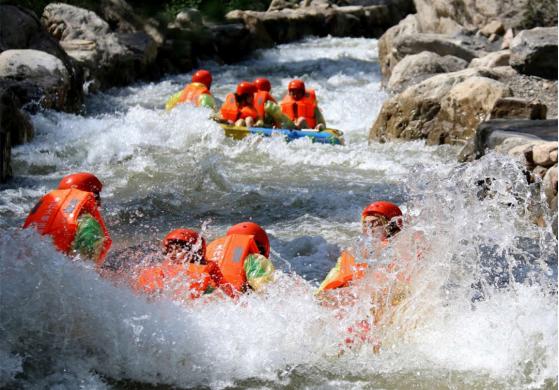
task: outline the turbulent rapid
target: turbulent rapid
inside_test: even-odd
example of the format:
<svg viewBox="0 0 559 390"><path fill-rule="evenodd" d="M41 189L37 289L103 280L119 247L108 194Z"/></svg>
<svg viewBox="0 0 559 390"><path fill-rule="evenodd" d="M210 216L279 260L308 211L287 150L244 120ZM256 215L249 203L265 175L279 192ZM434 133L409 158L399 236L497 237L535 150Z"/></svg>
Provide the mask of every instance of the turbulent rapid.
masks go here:
<svg viewBox="0 0 559 390"><path fill-rule="evenodd" d="M274 96L281 98L290 79L298 77L315 90L328 125L345 131L346 146L314 144L305 138L287 144L283 139L251 137L239 142L226 138L207 110L182 105L168 113L162 108L167 97L181 88L191 75L171 76L157 83L135 85L88 97L83 116L47 111L33 115L36 139L13 150L14 180L0 188L0 385L18 388L70 388L103 389L166 385L188 388L413 388L555 388L557 384L557 241L551 229L551 214L537 185L527 185L518 162L492 153L468 165L456 163L457 148L448 146L431 147L419 142L372 144L367 143L367 132L387 95L381 90L376 40L348 38L309 39L256 53L253 58L237 65L202 64L214 73L213 94L222 100L238 81L268 75ZM18 228L39 197L57 185L63 174L90 170L103 180L103 212L114 242L108 262L135 266L154 254L164 233L179 226L201 230L209 240L222 235L230 225L251 218L269 232L277 278L264 294L247 294L238 301L195 302L187 306L164 300L154 302L133 293L127 286L102 277L87 263L69 260L33 231ZM360 210L373 200L390 200L402 206L406 228L403 237L420 231L427 245L420 272L410 287L411 294L395 314L390 327L379 330L383 348L377 354L369 344L339 353L349 326L370 310L368 299L360 301L342 319L334 309L320 305L314 293L343 248L359 244ZM355 287L356 293L366 285L367 279ZM366 259L372 265L385 259Z"/></svg>

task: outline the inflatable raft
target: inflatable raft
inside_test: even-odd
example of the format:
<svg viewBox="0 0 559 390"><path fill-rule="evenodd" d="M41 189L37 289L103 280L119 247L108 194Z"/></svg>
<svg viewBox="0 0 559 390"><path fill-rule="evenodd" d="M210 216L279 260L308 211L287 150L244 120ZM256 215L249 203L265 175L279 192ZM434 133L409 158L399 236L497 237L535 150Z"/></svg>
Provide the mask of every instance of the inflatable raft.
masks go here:
<svg viewBox="0 0 559 390"><path fill-rule="evenodd" d="M267 128L253 127L249 128L223 124L219 124L224 130L226 136L239 140L244 138L252 134L257 134L266 137L280 136L285 138L289 142L297 139L306 137L311 139L313 142L336 145L343 145L344 143L343 133L341 131L334 129L327 129L320 131L310 129L306 130L295 130L272 128Z"/></svg>

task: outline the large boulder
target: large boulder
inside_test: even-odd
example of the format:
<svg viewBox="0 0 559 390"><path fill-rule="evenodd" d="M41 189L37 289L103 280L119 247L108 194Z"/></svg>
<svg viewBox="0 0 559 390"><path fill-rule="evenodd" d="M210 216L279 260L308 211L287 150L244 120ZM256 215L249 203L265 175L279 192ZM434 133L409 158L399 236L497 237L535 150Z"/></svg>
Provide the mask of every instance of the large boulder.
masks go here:
<svg viewBox="0 0 559 390"><path fill-rule="evenodd" d="M36 86L40 89L41 101L41 105L46 108L51 108L62 110L66 107L66 103L69 91L71 87L70 76L68 71L61 60L54 56L42 51L27 49L21 50L7 50L0 53L0 78L15 80L23 80Z"/></svg>
<svg viewBox="0 0 559 390"><path fill-rule="evenodd" d="M157 53L157 45L153 39L144 32L132 32L128 33L112 32L110 26L94 12L62 3L54 3L45 7L42 17L42 22L50 33L58 39L69 55L81 64L86 71L86 78L92 82L92 88L99 88L103 89L115 86L128 84L142 77L148 77L153 68Z"/></svg>
<svg viewBox="0 0 559 390"><path fill-rule="evenodd" d="M437 54L441 56L451 55L462 59L468 62L477 57L483 56L488 52L499 49L499 42L492 42L487 38L481 35L475 35L468 32L461 32L453 34L423 33L415 15L410 15L396 26L390 29L383 35L379 41L379 59L381 66L381 70L384 80L389 79L392 70L396 65L400 61L407 56L425 51L429 51Z"/></svg>
<svg viewBox="0 0 559 390"><path fill-rule="evenodd" d="M397 138L410 140L415 139L426 139L429 144L462 144L474 135L478 124L489 115L496 101L511 94L510 89L504 84L494 79L495 75L488 70L482 69L466 69L461 71L434 76L416 85L412 86L385 102L377 119L371 128L369 135L370 140L384 141Z"/></svg>
<svg viewBox="0 0 559 390"><path fill-rule="evenodd" d="M465 47L463 40L452 38L446 35L438 34L417 33L417 34L401 36L394 41L393 49L396 53L397 57L402 58L408 55L415 54L425 51L429 51L444 56L449 55L460 58L469 62L478 56L475 51Z"/></svg>
<svg viewBox="0 0 559 390"><path fill-rule="evenodd" d="M522 29L540 26L549 26L557 24L557 0L456 0L452 1L444 0L414 0L417 12L418 20L423 30L427 32L437 27L441 18L448 18L469 29L476 29L481 28L494 21L500 21L505 28Z"/></svg>
<svg viewBox="0 0 559 390"><path fill-rule="evenodd" d="M67 111L75 111L80 109L83 101L83 74L81 68L70 58L59 44L43 27L34 13L18 6L6 5L0 5L0 52L13 49L32 49L55 57L59 62L43 55L40 61L41 53L27 54L27 58L35 57L32 61L36 61L36 65L42 60L52 64L57 63L54 67L64 74L66 86L59 99L48 99L43 101L49 107ZM36 100L41 97L37 95L46 85L33 86L29 80L21 79L23 88L19 88L17 92L22 92L18 99L23 105L32 100ZM64 70L59 68L61 63Z"/></svg>
<svg viewBox="0 0 559 390"><path fill-rule="evenodd" d="M558 52L557 39L558 30L557 27L551 27L545 28L541 27L520 32L513 40L511 44L511 52L510 65L521 73L543 77L549 79L557 80L558 76L557 63Z"/></svg>
<svg viewBox="0 0 559 390"><path fill-rule="evenodd" d="M448 55L442 56L432 52L425 51L420 53L407 56L395 66L393 70L387 85L388 89L394 92L399 92L406 88L412 84L416 84L436 74L443 73L453 72L461 70L468 66L468 62L460 58Z"/></svg>
<svg viewBox="0 0 559 390"><path fill-rule="evenodd" d="M100 15L109 25L113 31L127 33L144 32L150 36L158 46L162 46L165 39L165 33L163 28L161 28L158 21L152 18L146 19L138 15L130 5L124 0L101 0L99 9Z"/></svg>
<svg viewBox="0 0 559 390"><path fill-rule="evenodd" d="M394 41L398 38L404 36L410 36L419 32L420 28L415 15L409 15L396 25L389 28L381 37L378 41L378 53L381 70L384 79L389 79L393 69L399 61L400 59L396 57L395 52L393 49Z"/></svg>
<svg viewBox="0 0 559 390"><path fill-rule="evenodd" d="M19 98L25 95L25 91L21 90L28 88L18 81L4 79L0 79L0 183L6 180L12 175L11 164L11 147L28 141L33 137L34 130L27 114L19 109L24 102Z"/></svg>

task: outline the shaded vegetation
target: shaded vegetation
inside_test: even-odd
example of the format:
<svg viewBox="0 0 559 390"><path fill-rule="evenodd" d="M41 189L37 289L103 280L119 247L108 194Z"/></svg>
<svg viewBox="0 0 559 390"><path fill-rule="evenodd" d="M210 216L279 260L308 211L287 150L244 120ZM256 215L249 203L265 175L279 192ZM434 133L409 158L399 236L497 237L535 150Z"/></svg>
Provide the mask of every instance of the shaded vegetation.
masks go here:
<svg viewBox="0 0 559 390"><path fill-rule="evenodd" d="M558 5L557 0L531 0L525 5L524 15L524 19L519 28L522 29L529 29L540 26L556 26L558 21Z"/></svg>
<svg viewBox="0 0 559 390"><path fill-rule="evenodd" d="M137 14L147 17L153 17L167 22L173 20L178 12L185 8L198 8L207 19L217 21L223 20L226 13L234 9L239 9L265 11L272 0L127 0ZM102 1L96 0L4 0L0 0L0 4L12 4L19 5L32 10L40 17L45 6L54 2L60 2L69 4L94 11L94 12L99 13Z"/></svg>

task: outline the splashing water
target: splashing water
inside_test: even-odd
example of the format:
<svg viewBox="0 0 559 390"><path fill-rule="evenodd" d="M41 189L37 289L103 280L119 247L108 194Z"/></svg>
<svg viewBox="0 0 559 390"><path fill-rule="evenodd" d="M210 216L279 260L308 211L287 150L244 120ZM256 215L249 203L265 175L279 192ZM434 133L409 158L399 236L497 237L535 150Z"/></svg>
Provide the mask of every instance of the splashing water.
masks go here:
<svg viewBox="0 0 559 390"><path fill-rule="evenodd" d="M37 139L14 150L15 181L0 188L0 304L0 385L25 388L125 388L167 384L180 387L295 388L552 388L557 386L557 242L550 227L552 216L537 185L527 185L518 162L492 154L466 166L455 163L456 148L426 146L419 142L367 144L366 134L386 96L381 92L375 39L310 39L257 53L254 59L234 66L205 65L214 73L214 94L221 99L241 80L269 75L275 96L280 99L290 78L299 77L317 91L319 104L330 126L345 130L347 145L338 147L299 140L288 144L279 139L250 138L239 142L227 139L205 110L183 105L167 114L162 108L166 97L179 89L189 76L174 76L155 84L141 84L90 97L85 117L48 111L33 116ZM69 260L33 231L18 228L35 202L65 174L80 170L94 171L104 181L103 211L115 243L109 261L135 265L157 255L158 242L168 230L181 226L203 229L208 238L218 237L232 224L250 217L269 231L278 279L264 293L244 296L239 300L197 301L185 307L166 300L150 301L133 293L128 287L100 277L87 262ZM334 309L321 305L313 293L344 247L359 246L359 214L363 206L379 198L402 204L406 227L392 247L409 244L419 231L425 245L405 299L387 312L385 322L371 331L383 345L377 354L370 342L349 349L344 343L348 328L371 313L371 299L358 299L350 308ZM373 267L385 264L395 257L395 249L365 260ZM349 290L360 298L370 293L371 279L367 277Z"/></svg>

